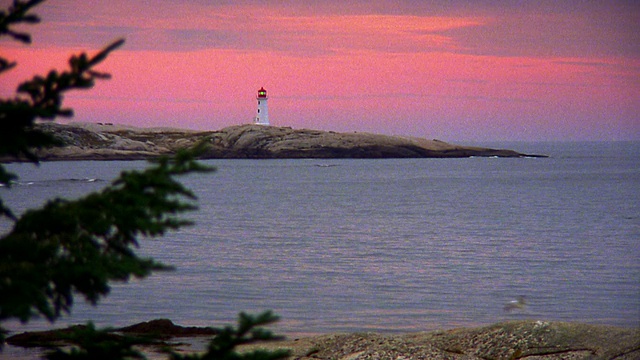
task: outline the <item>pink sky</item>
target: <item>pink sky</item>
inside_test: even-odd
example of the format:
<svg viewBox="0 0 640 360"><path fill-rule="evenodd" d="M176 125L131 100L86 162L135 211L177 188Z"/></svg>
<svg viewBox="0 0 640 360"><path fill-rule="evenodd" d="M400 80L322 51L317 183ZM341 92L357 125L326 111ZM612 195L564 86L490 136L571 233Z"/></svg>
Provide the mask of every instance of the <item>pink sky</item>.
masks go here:
<svg viewBox="0 0 640 360"><path fill-rule="evenodd" d="M69 93L64 102L75 110L73 121L118 123L145 127L162 126L214 130L231 125L250 123L255 115L257 90L264 85L269 94L269 114L272 125L340 131L359 131L417 136L452 141L528 140L640 140L640 6L634 1L348 1L254 1L162 0L146 1L50 0L35 8L43 23L20 28L33 34L33 45L25 46L4 38L0 42L2 56L20 64L0 80L0 96L10 96L21 81L54 68L63 70L70 55L85 50L92 53L121 37L127 42L99 67L113 76L112 80L99 82L92 90ZM0 0L4 9L11 1Z"/></svg>

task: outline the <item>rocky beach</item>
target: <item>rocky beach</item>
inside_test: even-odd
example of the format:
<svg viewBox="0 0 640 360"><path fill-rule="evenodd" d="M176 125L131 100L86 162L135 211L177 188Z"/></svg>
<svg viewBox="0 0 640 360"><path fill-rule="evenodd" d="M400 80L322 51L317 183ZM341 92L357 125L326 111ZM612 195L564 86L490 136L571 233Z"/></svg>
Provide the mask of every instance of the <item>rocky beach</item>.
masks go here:
<svg viewBox="0 0 640 360"><path fill-rule="evenodd" d="M287 339L278 341L245 345L240 351L260 349L288 349L291 353L290 359L302 360L323 359L355 360L374 359L479 359L525 359L548 360L571 359L605 359L630 360L640 358L640 329L561 322L550 322L535 320L505 322L477 328L460 328L428 332L420 332L395 335L376 333L331 334ZM158 350L167 343L180 353L196 353L204 350L207 342L216 333L210 328L198 328L177 326L165 318L114 330L114 336L120 333L135 335L155 334L162 342L158 347L148 346L144 350L150 358L167 358ZM25 347L56 343L56 332L49 332L20 334L8 339L8 344Z"/></svg>
<svg viewBox="0 0 640 360"><path fill-rule="evenodd" d="M501 323L479 328L463 328L441 331L395 335L386 335L374 333L344 334L335 334L289 341L279 344L271 344L272 348L282 347L292 349L292 359L339 359L343 360L390 359L534 359L542 360L573 359L640 359L640 330L572 323L536 321L530 320Z"/></svg>
<svg viewBox="0 0 640 360"><path fill-rule="evenodd" d="M228 127L215 131L199 131L169 128L140 128L109 124L72 123L67 125L54 123L42 123L37 126L44 131L54 135L64 146L40 150L36 153L43 161L66 160L137 160L172 154L180 149L191 147L199 143L204 143L206 151L201 155L201 159L266 159L289 158L443 158L480 157L514 157L537 156L509 150L455 145L438 140L429 140L415 137L393 136L354 132L344 133L283 127L252 125L241 125ZM8 161L16 159L2 159Z"/></svg>

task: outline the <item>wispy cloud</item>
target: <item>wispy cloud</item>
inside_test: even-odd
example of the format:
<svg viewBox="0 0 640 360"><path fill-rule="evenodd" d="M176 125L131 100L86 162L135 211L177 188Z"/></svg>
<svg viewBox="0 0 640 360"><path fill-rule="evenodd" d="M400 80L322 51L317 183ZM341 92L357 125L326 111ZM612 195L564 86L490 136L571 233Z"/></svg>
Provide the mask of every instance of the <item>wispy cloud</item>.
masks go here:
<svg viewBox="0 0 640 360"><path fill-rule="evenodd" d="M398 128L431 130L434 123L447 133L460 128L470 134L485 132L485 138L505 124L520 122L545 134L561 124L575 128L604 121L627 129L619 134L638 133L640 54L640 11L635 1L548 1L522 2L450 0L444 1L327 0L322 2L301 0L160 0L148 1L50 0L35 9L44 21L25 30L32 32L35 43L29 47L13 42L2 42L2 53L20 64L0 81L0 93L12 93L18 81L31 75L30 71L47 72L51 67L64 68L69 55L84 50L95 52L116 38L126 38L126 44L100 66L115 76L111 81L101 83L89 93L75 93L67 98L77 106L76 120L107 121L122 116L149 124L175 121L196 122L204 128L244 121L252 117L254 91L264 85L274 99L273 117L278 124L294 125L310 118L325 122L323 128L347 128L402 123ZM474 119L463 126L459 119ZM11 1L0 0L0 6Z"/></svg>
<svg viewBox="0 0 640 360"><path fill-rule="evenodd" d="M553 61L554 64L563 65L579 66L588 67L611 67L616 65L607 62L585 61L575 61L563 60L559 60L557 61Z"/></svg>
<svg viewBox="0 0 640 360"><path fill-rule="evenodd" d="M113 38L124 37L128 39L127 48L134 50L187 51L206 49L232 49L242 51L274 51L303 56L362 50L393 53L442 51L487 56L581 57L586 56L640 56L640 32L636 31L640 18L638 7L630 2L614 1L596 4L589 2L546 2L516 6L512 3L466 2L403 2L394 6L384 1L328 2L292 1L271 2L257 1L198 1L158 0L153 3L123 0L101 1L58 0L44 3L39 11L43 15L44 23L36 29L40 44L97 48Z"/></svg>
<svg viewBox="0 0 640 360"><path fill-rule="evenodd" d="M63 15L59 6L52 8L49 24L41 33L46 43L69 45L76 40L82 45L100 46L105 38L128 37L127 48L135 50L189 51L205 49L230 49L246 51L273 51L299 55L328 54L343 51L420 52L454 50L457 46L455 40L442 33L448 30L480 26L483 19L470 17L397 15L383 14L352 15L348 14L296 15L282 13L281 9L262 6L210 6L194 4L179 6L170 3L163 9L143 7L136 2L129 2L121 7L115 4L112 8L92 7L86 2L76 10L80 16L73 18ZM84 40L78 39L81 33Z"/></svg>

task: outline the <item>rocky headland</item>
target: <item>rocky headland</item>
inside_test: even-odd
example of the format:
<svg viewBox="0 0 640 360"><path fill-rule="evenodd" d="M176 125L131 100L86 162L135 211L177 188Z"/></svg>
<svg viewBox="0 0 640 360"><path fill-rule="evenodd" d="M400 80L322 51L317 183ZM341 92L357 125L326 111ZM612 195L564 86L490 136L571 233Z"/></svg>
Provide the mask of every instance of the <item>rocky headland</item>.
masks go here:
<svg viewBox="0 0 640 360"><path fill-rule="evenodd" d="M180 149L191 147L201 142L207 145L201 159L267 159L290 158L446 158L477 157L537 157L541 155L522 154L512 150L494 149L456 145L437 140L430 140L414 137L381 135L368 133L344 133L283 127L252 125L242 125L227 127L217 131L198 131L168 128L140 128L108 124L73 123L66 125L54 123L45 123L36 125L44 131L54 135L64 146L40 150L36 153L43 161L62 160L134 160L151 158L163 155L169 155ZM2 159L8 161L16 159Z"/></svg>

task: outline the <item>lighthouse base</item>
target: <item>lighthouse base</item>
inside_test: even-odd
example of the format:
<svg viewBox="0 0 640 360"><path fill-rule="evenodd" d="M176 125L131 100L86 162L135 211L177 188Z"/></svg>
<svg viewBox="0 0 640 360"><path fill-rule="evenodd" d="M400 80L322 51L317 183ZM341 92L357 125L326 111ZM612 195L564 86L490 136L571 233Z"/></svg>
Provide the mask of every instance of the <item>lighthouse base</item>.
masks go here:
<svg viewBox="0 0 640 360"><path fill-rule="evenodd" d="M268 126L271 124L267 121L264 121L264 119L256 118L254 120L254 124L257 125L261 125Z"/></svg>

